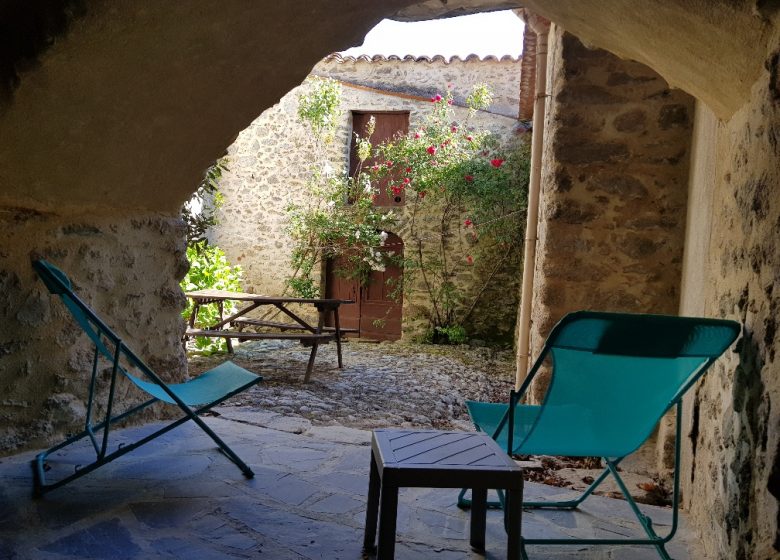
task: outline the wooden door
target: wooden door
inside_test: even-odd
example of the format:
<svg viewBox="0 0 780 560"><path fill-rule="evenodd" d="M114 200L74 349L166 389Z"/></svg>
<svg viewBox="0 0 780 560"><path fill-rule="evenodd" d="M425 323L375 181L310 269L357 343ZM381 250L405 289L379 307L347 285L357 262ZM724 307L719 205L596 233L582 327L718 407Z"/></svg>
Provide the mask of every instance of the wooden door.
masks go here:
<svg viewBox="0 0 780 560"><path fill-rule="evenodd" d="M355 304L341 306L339 312L341 327L359 329L359 337L377 340L396 340L401 338L403 297L401 290L397 289L402 279L402 267L388 264L384 271L372 271L369 282L361 287L357 279L346 277L338 272L340 263L344 266L346 259L340 257L327 262L326 297L355 300ZM384 247L379 251L392 251L401 258L403 255L403 242L396 234L389 234ZM333 326L332 318L329 318L328 325Z"/></svg>
<svg viewBox="0 0 780 560"><path fill-rule="evenodd" d="M360 329L360 289L359 282L355 279L338 273L339 269L343 270L348 265L346 258L341 256L335 259L329 259L326 264L326 275L325 298L351 300L356 303L339 306L339 317L341 329ZM327 317L326 326L334 326L333 317Z"/></svg>
<svg viewBox="0 0 780 560"><path fill-rule="evenodd" d="M370 281L361 288L360 336L377 340L396 340L401 337L403 297L399 285L402 280L402 268L393 264L387 264L385 271L372 271ZM386 252L391 251L399 256L403 256L403 242L396 234L389 234L385 244L379 251Z"/></svg>
<svg viewBox="0 0 780 560"><path fill-rule="evenodd" d="M409 122L409 112L359 112L355 111L352 113L353 119L353 131L350 154L350 175L355 176L359 163L354 132L364 138L366 126L372 116L375 120L375 130L369 141L375 146L400 134L407 135ZM394 177L390 175L383 178L378 186L378 194L374 201L374 206L387 207L394 207L403 206L405 202L405 194L402 190L399 194L388 193L388 188ZM363 163L363 168L369 168L377 162L374 158L370 158ZM400 162L398 168L400 173Z"/></svg>

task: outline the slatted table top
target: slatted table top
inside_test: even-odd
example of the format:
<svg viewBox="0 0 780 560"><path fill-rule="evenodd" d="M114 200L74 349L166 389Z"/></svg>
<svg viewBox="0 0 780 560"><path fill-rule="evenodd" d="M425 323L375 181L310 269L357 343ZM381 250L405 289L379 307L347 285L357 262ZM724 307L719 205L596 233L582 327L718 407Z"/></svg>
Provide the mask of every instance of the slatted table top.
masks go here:
<svg viewBox="0 0 780 560"><path fill-rule="evenodd" d="M491 488L499 487L505 488L522 486L521 476L522 470L490 436L481 432L465 432L451 431L383 429L373 431L372 448L383 483L389 481L400 486L435 487L451 488L463 485L468 487L479 486Z"/></svg>

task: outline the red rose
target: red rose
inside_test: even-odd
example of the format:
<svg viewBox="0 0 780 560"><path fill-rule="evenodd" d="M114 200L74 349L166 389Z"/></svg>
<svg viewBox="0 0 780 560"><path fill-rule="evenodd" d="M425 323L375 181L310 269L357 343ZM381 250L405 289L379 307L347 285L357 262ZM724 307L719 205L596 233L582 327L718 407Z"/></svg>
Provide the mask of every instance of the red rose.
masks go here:
<svg viewBox="0 0 780 560"><path fill-rule="evenodd" d="M452 126L451 128L451 132L456 133L458 129L457 126Z"/></svg>
<svg viewBox="0 0 780 560"><path fill-rule="evenodd" d="M469 265L473 264L473 257L471 255L467 255L466 259Z"/></svg>
<svg viewBox="0 0 780 560"><path fill-rule="evenodd" d="M435 155L437 150L438 149L434 146L432 145L428 147L426 151L431 155Z"/></svg>
<svg viewBox="0 0 780 560"><path fill-rule="evenodd" d="M472 175L465 175L464 178L467 182L473 182L474 178Z"/></svg>
<svg viewBox="0 0 780 560"><path fill-rule="evenodd" d="M490 163L493 167L498 168L503 164L505 160L500 158L495 158L497 159L492 159Z"/></svg>
<svg viewBox="0 0 780 560"><path fill-rule="evenodd" d="M412 172L412 168L411 167L407 167L405 170L406 173L410 173Z"/></svg>
<svg viewBox="0 0 780 560"><path fill-rule="evenodd" d="M473 224L472 220L468 219L467 218L464 222L464 226L467 227L471 227Z"/></svg>
<svg viewBox="0 0 780 560"><path fill-rule="evenodd" d="M424 198L426 194L426 191L420 191L418 194L419 198Z"/></svg>
<svg viewBox="0 0 780 560"><path fill-rule="evenodd" d="M470 142L473 141L473 137L469 135L469 136L466 137L466 140Z"/></svg>

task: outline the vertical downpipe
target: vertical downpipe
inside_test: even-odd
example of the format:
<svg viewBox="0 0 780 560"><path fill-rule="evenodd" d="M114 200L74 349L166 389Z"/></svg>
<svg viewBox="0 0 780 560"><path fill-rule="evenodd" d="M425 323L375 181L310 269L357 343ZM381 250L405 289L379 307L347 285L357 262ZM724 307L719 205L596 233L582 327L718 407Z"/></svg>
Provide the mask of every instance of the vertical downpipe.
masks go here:
<svg viewBox="0 0 780 560"><path fill-rule="evenodd" d="M536 248L538 237L537 230L538 222L543 140L544 133L547 75L547 59L549 22L537 16L531 15L528 19L528 23L537 35L536 48L536 70L531 155L531 161L526 230L524 244L523 270L519 322L516 380L515 389L519 389L528 371L530 339L531 313L532 307Z"/></svg>

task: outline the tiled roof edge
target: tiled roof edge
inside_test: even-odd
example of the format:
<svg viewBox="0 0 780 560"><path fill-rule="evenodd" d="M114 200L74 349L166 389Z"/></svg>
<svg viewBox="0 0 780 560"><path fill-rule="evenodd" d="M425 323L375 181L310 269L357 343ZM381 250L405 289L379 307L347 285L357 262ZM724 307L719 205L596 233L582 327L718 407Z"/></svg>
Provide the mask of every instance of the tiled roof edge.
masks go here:
<svg viewBox="0 0 780 560"><path fill-rule="evenodd" d="M504 55L499 58L493 55L488 55L482 58L476 54L470 54L463 59L457 55L452 56L448 59L442 55L435 55L434 57L406 55L402 57L395 55L386 56L382 55L361 55L356 57L352 56L345 56L340 53L336 52L325 57L324 61L333 61L338 63L353 62L380 62L391 61L414 62L441 62L445 64L449 64L453 62L469 62L473 61L480 62L490 61L499 62L517 62L521 60L523 56L515 57L511 55Z"/></svg>

